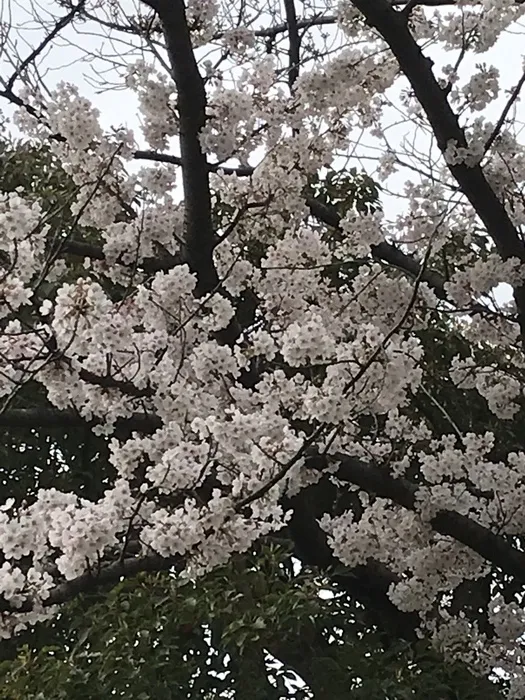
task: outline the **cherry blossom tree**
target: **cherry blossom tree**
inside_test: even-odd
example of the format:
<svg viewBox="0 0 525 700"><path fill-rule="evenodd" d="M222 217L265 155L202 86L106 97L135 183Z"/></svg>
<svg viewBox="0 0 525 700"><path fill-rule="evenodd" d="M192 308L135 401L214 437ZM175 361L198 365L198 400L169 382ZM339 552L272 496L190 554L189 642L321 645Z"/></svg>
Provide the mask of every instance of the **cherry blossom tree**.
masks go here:
<svg viewBox="0 0 525 700"><path fill-rule="evenodd" d="M8 494L0 514L2 636L7 637L60 613L60 606L82 593L107 588L139 573L168 571L180 581L197 581L274 535L289 540L297 559L326 573L337 586L366 607L371 621L399 638L428 640L446 658L466 663L474 673L504 677L511 698L525 698L523 634L525 452L522 432L525 356L524 154L518 105L525 74L506 86L507 66L473 62L519 30L523 4L504 0L413 1L343 0L338 4L285 1L268 3L156 0L135 3L55 0L55 20L38 16L44 37L21 56L14 23L3 25L3 53L10 58L0 93L14 110L11 122L67 176L44 194L30 183L4 190L0 202L1 322L0 423L6 428L68 435L73 427L84 431L78 446L97 444L83 482L75 455L57 437L31 487ZM96 106L72 83L45 84L45 65L72 35L80 48L93 29L106 36L93 65L111 65L107 87L123 86L137 97L141 134L119 124L106 129Z"/></svg>
<svg viewBox="0 0 525 700"><path fill-rule="evenodd" d="M247 554L237 554L226 565L192 581L181 581L167 572L146 574L126 579L116 586L96 587L62 606L58 615L0 642L0 698L19 700L47 697L65 698L136 697L143 699L179 696L193 699L234 696L310 698L353 696L376 700L426 697L430 700L459 697L463 700L489 700L500 696L502 681L497 684L473 676L466 664L450 662L431 649L425 639L415 641L392 634L371 619L371 610L314 567L300 565L291 545L278 536L262 538ZM3 491L20 500L50 485L95 499L103 490L108 476L99 469L106 442L81 423L51 422L38 428L18 424L4 427L0 465ZM20 187L31 190L47 210L75 187L46 147L7 142L1 146L0 190L9 191ZM337 174L329 171L316 186L316 196L324 202L365 211L377 206L377 190L369 179L350 171ZM46 397L32 393L32 411ZM59 218L51 224L61 229L64 220Z"/></svg>

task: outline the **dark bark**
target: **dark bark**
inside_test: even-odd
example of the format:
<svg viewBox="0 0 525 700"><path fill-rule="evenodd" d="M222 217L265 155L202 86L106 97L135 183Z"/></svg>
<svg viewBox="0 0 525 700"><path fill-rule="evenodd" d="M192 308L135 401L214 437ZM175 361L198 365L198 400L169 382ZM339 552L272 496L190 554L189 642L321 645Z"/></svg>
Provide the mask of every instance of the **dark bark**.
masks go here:
<svg viewBox="0 0 525 700"><path fill-rule="evenodd" d="M394 9L388 0L352 0L356 8L360 10L369 25L375 29L387 44L398 62L402 72L409 82L428 119L440 151L444 154L449 143L454 142L457 147L468 148L468 143L464 129L460 126L457 114L452 109L447 98L447 91L440 86L432 71L432 60L424 55L409 29L406 16L401 12ZM480 165L471 166L464 163L449 164L449 170L459 184L461 190L472 206L483 223L498 252L504 260L514 257L525 263L525 248L518 232L511 220L502 201L498 198L488 182ZM514 287L514 296L517 307L522 339L525 343L525 285Z"/></svg>

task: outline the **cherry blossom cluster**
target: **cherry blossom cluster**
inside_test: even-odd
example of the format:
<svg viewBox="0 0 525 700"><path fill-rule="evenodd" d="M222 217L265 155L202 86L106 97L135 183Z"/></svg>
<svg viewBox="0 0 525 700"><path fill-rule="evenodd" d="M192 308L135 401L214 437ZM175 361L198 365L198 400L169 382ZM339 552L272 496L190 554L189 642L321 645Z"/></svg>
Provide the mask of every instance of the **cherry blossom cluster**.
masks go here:
<svg viewBox="0 0 525 700"><path fill-rule="evenodd" d="M288 59L257 34L255 21L234 23L224 3L198 0L187 5L188 25L207 95L205 125L195 142L210 162L200 181L209 184L213 233L209 264L219 280L200 292L199 244L189 250L189 188L178 168L183 158L179 95L164 61L154 54L129 66L123 84L136 95L143 137L167 162L137 149L132 129L104 130L97 108L74 86L63 82L48 92L26 89L15 122L28 139L48 146L73 184L58 228L39 196L22 190L0 193L0 393L7 415L12 398L36 385L52 409L81 418L107 445L113 476L98 501L55 489L42 489L26 502L7 501L0 512L0 602L0 635L8 636L54 612L56 587L124 561L161 556L183 576L198 576L291 523L294 500L307 487L326 479L355 496L356 506L318 520L336 557L350 569L377 561L393 575L387 596L400 611L417 615L419 634L429 634L437 648L485 673L497 666L510 675L513 697L525 697L522 657L525 628L520 595L505 598L494 589L486 613L495 634L489 638L457 603L463 587L495 573L486 557L434 526L441 513L453 513L519 549L525 523L525 452L519 442L502 438L492 427L497 421L515 431L525 408L525 353L520 342L520 291L525 281L524 256L503 254L501 241L489 238L486 222L454 176L458 169L483 174L514 227L524 225L525 148L517 124L497 122L487 111L500 103L503 71L487 61L464 78L453 60L433 69L452 107L461 111L465 140L434 138L417 99L399 79L401 69L386 45L350 0L339 2L333 49L306 59L294 84L290 86ZM485 52L524 10L509 0L464 0L447 9L416 8L409 21L414 36L453 50ZM365 212L344 191L333 203L312 205L315 179L355 155L373 161L383 201ZM345 480L343 454L409 489L410 499L390 498ZM413 137L391 138L392 110L402 112ZM483 412L492 429L456 413L458 404ZM327 469L310 469L312 453L327 460ZM135 158L152 158L152 165L131 166ZM370 138L363 146L356 131Z"/></svg>

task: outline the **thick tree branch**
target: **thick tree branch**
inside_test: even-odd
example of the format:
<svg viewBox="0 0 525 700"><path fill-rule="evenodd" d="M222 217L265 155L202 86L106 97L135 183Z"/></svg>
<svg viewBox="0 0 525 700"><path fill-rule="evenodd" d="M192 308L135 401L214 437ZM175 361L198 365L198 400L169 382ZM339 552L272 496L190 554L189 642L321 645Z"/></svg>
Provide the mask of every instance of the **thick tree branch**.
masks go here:
<svg viewBox="0 0 525 700"><path fill-rule="evenodd" d="M75 411L54 409L50 407L38 407L36 408L29 408L11 409L0 414L0 427L13 428L26 428L35 429L78 427L95 424L99 421L87 421ZM116 424L116 430L136 431L143 433L151 433L163 426L161 420L152 414L135 413L127 418L117 419Z"/></svg>
<svg viewBox="0 0 525 700"><path fill-rule="evenodd" d="M154 572L165 571L181 565L181 557L166 558L155 555L149 555L141 557L132 557L101 566L97 573L85 573L74 579L61 583L51 590L49 597L42 601L42 606L46 608L56 605L66 603L81 594L92 592L103 586L115 585L123 578L129 578L143 572ZM14 608L6 602L0 601L0 612L10 612L14 613L29 612L35 608L31 600L24 602L20 607Z"/></svg>
<svg viewBox="0 0 525 700"><path fill-rule="evenodd" d="M177 90L177 99L179 119L179 130L184 198L184 259L198 278L197 294L201 296L211 291L219 285L219 277L213 263L214 233L212 221L211 195L209 185L209 170L206 157L200 146L200 133L205 125L206 115L206 96L204 82L200 74L193 51L183 0L156 0L147 3L157 11L164 32L167 50L174 80Z"/></svg>
<svg viewBox="0 0 525 700"><path fill-rule="evenodd" d="M333 25L337 23L337 15L315 15L309 18L298 19L296 23L297 29L307 29L319 26ZM254 32L255 36L263 38L274 39L279 34L288 32L289 28L288 22L283 22L283 23L264 28L259 29Z"/></svg>
<svg viewBox="0 0 525 700"><path fill-rule="evenodd" d="M316 27L336 24L338 20L337 15L327 14L322 15L314 15L310 17L304 17L296 20L296 25L297 29L308 29ZM268 27L259 29L254 32L257 37L273 39L278 35L289 31L290 25L288 21ZM424 7L452 7L458 4L456 0L417 0L416 5ZM409 0L391 0L391 6L405 7L408 4Z"/></svg>
<svg viewBox="0 0 525 700"><path fill-rule="evenodd" d="M402 270L415 279L418 278L427 283L440 299L446 300L447 296L444 287L446 280L440 273L430 270L426 270L421 273L421 263L413 257L404 253L393 245L385 242L372 247L372 256ZM307 197L306 202L313 217L334 228L338 229L342 218L335 208L326 205L313 197Z"/></svg>
<svg viewBox="0 0 525 700"><path fill-rule="evenodd" d="M421 263L414 257L405 253L395 246L386 242L372 246L372 257L400 270L413 278L427 283L439 299L447 301L454 306L454 302L448 297L444 286L447 280L440 272L426 268L421 272ZM339 229L341 220L341 216L334 207L325 204L313 197L307 197L306 202L310 210L311 215L318 220L334 228ZM478 314L486 316L497 315L499 314L481 303L472 302L466 310L473 315Z"/></svg>
<svg viewBox="0 0 525 700"><path fill-rule="evenodd" d="M369 25L375 28L390 48L397 60L402 71L408 80L430 123L440 151L444 154L450 143L460 148L469 148L466 135L448 101L446 92L441 88L432 71L432 61L424 56L408 27L405 17L393 8L389 0L352 0L355 7L359 9ZM525 262L525 247L503 204L498 198L486 178L480 165L471 166L462 162L449 164L450 171L481 220L503 259L514 257ZM525 343L525 285L513 288L517 307L522 339Z"/></svg>
<svg viewBox="0 0 525 700"><path fill-rule="evenodd" d="M294 0L284 0L284 4L288 29L288 38L289 42L288 49L288 58L289 62L288 73L288 80L289 88L293 91L294 85L299 75L300 53L300 47L301 41L297 24L297 18Z"/></svg>
<svg viewBox="0 0 525 700"><path fill-rule="evenodd" d="M147 274L151 274L160 271L167 271L171 269L182 262L181 258L176 255L171 255L166 250L163 254L153 258L148 258L127 264L128 267L136 267ZM102 246L100 246L83 241L75 240L65 240L60 247L60 252L80 257L85 257L94 260L105 261L106 258ZM117 264L125 264L117 260Z"/></svg>
<svg viewBox="0 0 525 700"><path fill-rule="evenodd" d="M365 565L346 570L335 556L328 543L326 534L319 525L318 521L325 511L333 506L335 495L328 483L321 482L304 490L283 506L292 508L292 514L288 529L294 543L296 554L303 563L327 572L331 580L352 597L367 605L367 616L371 624L377 624L381 629L386 630L395 637L400 637L412 641L416 638L415 631L419 623L418 615L401 612L388 598L388 589L397 579L387 568L371 560Z"/></svg>
<svg viewBox="0 0 525 700"><path fill-rule="evenodd" d="M178 156L168 154L160 153L156 151L148 150L138 150L133 153L133 157L138 160L146 160L171 164L181 166L183 165L182 158ZM226 174L234 174L240 177L248 177L253 174L254 168L247 166L230 167L215 163L207 163L208 172L216 172L220 171Z"/></svg>
<svg viewBox="0 0 525 700"><path fill-rule="evenodd" d="M430 520L430 524L436 532L451 537L477 553L484 559L525 585L525 553L518 550L500 535L496 535L487 528L468 517L449 510L442 510ZM310 467L323 470L330 463L339 463L335 474L338 479L349 482L368 492L390 500L406 509L416 510L418 487L406 480L392 477L382 468L342 454L329 457L319 456L311 458L307 463Z"/></svg>
<svg viewBox="0 0 525 700"><path fill-rule="evenodd" d="M196 294L200 297L220 289L220 282L213 258L213 252L216 242L212 219L211 194L209 184L209 167L200 143L200 134L206 122L206 97L205 86L195 58L183 0L143 0L156 11L162 26L173 77L177 90L177 100L179 119L179 140L180 144L184 198L184 230L183 260L197 276ZM241 330L235 316L226 328L216 335L220 342L231 344L239 337Z"/></svg>
<svg viewBox="0 0 525 700"><path fill-rule="evenodd" d="M101 387L101 388L117 390L128 396L136 398L144 398L152 396L153 390L149 388L139 388L130 381L116 379L112 374L104 375L98 375L86 369L79 369L79 375L82 380L89 384Z"/></svg>

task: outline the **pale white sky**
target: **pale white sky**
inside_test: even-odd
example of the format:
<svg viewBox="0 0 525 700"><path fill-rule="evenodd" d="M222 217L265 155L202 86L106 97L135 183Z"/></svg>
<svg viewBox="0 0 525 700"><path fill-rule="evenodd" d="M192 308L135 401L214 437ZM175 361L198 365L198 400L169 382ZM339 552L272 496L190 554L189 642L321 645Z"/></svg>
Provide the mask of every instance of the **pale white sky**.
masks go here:
<svg viewBox="0 0 525 700"><path fill-rule="evenodd" d="M41 74L48 88L52 89L59 81L71 82L79 86L81 93L92 100L100 110L102 125L106 128L123 125L132 129L140 147L145 147L140 130L136 96L129 90L99 90L94 81L119 81L107 63L96 58L96 54L104 54L106 59L117 52L124 54L125 44L113 45L97 31L96 26L88 23L81 28L81 36L67 29L47 53ZM506 92L516 84L522 74L525 49L525 27L517 26L505 34L491 50L483 55L468 55L461 65L460 78L467 77L475 68L476 63L493 64L500 69L502 90L499 98L482 112L485 117L496 121L506 101ZM39 0L38 4L23 0L3 0L0 20L19 27L19 31L10 35L16 41L20 56L26 56L45 34L30 15L36 8L42 21L52 24L53 15L66 13L51 0ZM420 129L414 141L414 126L408 122L398 123L400 115L396 109L388 109L384 117L389 141L397 150L407 137L421 153L429 152L429 139ZM355 137L359 144L353 157L365 156L360 162L370 173L373 168L371 157L377 157L385 147L367 134L356 133ZM434 59L436 72L444 64L456 62L457 52L446 52L434 47L428 53ZM402 202L391 196L383 195L383 206L388 217L398 214L403 208ZM400 171L388 181L390 191L402 193L407 171ZM397 95L406 84L400 82L387 94L394 104L398 102ZM2 77L13 72L6 64L6 57L0 54L0 70ZM518 121L524 122L524 101L517 106ZM0 102L0 110L7 114L11 111L8 105ZM120 7L133 7L133 0L123 0ZM116 56L115 61L123 66L127 61Z"/></svg>

